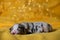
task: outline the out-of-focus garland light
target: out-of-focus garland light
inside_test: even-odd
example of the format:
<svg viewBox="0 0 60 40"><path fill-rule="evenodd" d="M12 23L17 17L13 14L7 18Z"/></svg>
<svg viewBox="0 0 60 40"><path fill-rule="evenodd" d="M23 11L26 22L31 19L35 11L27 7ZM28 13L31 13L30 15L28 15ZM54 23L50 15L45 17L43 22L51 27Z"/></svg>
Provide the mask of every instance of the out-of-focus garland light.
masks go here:
<svg viewBox="0 0 60 40"><path fill-rule="evenodd" d="M45 0L45 2L41 4L39 3L37 3L33 0L26 0L28 1L26 6L25 4L20 7L20 5L17 9L17 10L20 14L21 12L23 16L24 16L23 12L24 13L28 11L30 11L31 13L32 9L33 8L37 7L41 13L39 14L43 15L44 13L45 12L46 12L46 16L49 16L49 14L52 19L52 11L48 8L48 4L49 0ZM18 16L16 14L12 14L14 15L12 19L16 19L14 18ZM9 8L11 9L11 10L16 8L17 7L13 6ZM10 2L8 2L8 5L12 5L12 3ZM16 3L18 3L17 1ZM19 0L19 1L20 1L21 0ZM27 9L29 10L26 10ZM44 10L46 11L43 11ZM56 17L55 18L56 20Z"/></svg>
<svg viewBox="0 0 60 40"><path fill-rule="evenodd" d="M48 8L48 4L49 0L46 0L44 4L46 12L46 15L52 17L52 11Z"/></svg>

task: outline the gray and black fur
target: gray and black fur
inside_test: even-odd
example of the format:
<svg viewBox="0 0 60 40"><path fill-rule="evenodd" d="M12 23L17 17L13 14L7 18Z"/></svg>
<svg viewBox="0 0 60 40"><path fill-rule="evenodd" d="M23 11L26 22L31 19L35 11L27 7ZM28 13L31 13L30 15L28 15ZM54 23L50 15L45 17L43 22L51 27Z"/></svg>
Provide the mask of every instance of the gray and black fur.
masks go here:
<svg viewBox="0 0 60 40"><path fill-rule="evenodd" d="M21 23L17 25L15 24L17 26L14 26L11 28L10 29L11 34L13 31L11 31L16 29L17 31L19 32L15 34L25 34L34 33L38 33L47 32L51 32L52 30L52 26L50 24L43 22L25 22ZM15 29L13 29L14 27ZM16 27L17 27L18 28L16 28Z"/></svg>

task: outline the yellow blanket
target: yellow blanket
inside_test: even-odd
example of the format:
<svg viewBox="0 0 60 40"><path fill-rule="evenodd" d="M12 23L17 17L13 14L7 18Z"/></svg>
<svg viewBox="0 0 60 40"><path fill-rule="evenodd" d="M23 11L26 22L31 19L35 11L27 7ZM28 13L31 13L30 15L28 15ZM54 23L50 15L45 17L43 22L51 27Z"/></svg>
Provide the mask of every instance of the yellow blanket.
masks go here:
<svg viewBox="0 0 60 40"><path fill-rule="evenodd" d="M60 40L60 0L0 0L0 40ZM36 22L36 21L40 22L41 21L47 22L47 23L51 24L54 29L59 29L55 31L50 33L40 33L36 34L24 35L11 35L9 31L8 30L13 24L23 22Z"/></svg>
<svg viewBox="0 0 60 40"><path fill-rule="evenodd" d="M33 34L21 35L14 35L10 34L10 32L8 30L0 31L0 40L60 40L60 29L53 32L47 33L39 33Z"/></svg>

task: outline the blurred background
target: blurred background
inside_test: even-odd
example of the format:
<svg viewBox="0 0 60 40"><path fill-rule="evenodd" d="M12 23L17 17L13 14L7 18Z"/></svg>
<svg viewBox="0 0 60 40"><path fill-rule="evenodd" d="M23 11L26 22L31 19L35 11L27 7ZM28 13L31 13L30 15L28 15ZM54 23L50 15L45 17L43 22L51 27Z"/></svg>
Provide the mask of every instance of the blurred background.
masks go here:
<svg viewBox="0 0 60 40"><path fill-rule="evenodd" d="M39 22L43 21L49 23L54 27L52 28L60 28L60 0L0 0L0 28L4 29L7 28L11 27L12 25L16 23L27 22Z"/></svg>

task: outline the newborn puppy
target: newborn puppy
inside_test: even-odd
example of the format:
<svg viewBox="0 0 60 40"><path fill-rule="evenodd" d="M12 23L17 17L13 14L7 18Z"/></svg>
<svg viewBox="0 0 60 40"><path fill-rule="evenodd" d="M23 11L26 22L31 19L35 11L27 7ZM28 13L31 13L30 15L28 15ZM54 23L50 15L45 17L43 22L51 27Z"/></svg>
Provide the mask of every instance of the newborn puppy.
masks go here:
<svg viewBox="0 0 60 40"><path fill-rule="evenodd" d="M39 33L44 32L48 32L52 31L52 28L50 24L43 22L22 22L24 23L16 24L12 27L10 28L10 32L13 34L22 34L35 33Z"/></svg>

